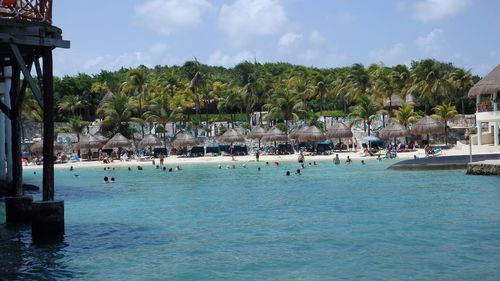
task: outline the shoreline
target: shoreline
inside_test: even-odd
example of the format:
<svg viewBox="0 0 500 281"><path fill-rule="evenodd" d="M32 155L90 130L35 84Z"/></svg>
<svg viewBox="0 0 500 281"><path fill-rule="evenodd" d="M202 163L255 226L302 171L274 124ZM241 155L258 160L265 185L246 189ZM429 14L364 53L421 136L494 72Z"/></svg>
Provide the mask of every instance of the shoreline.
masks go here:
<svg viewBox="0 0 500 281"><path fill-rule="evenodd" d="M233 162L230 156L215 156L187 157L171 156L164 158L164 166L170 166L189 164L224 164L237 162L242 163L256 162L255 155L247 155L243 156L235 156ZM92 161L70 162L53 165L55 169L66 169L72 166L75 168L96 167L134 167L139 165L143 166L152 164L152 161L139 161L134 159L129 161L124 161L116 160L110 164L105 164L101 161ZM361 156L359 152L335 152L329 155L305 155L305 162L316 161L333 161L335 154L339 154L341 161L345 161L348 155L353 160L376 160L377 156ZM298 158L298 153L286 155L260 155L260 162L296 162ZM424 158L425 154L423 149L419 149L411 152L400 152L395 160L400 160L413 159L415 155L419 158ZM459 150L449 149L443 151L442 156L461 155L468 155ZM31 170L42 169L44 165L30 165L23 166L23 170ZM155 157L155 164L159 166L159 159ZM482 153L474 153L477 154L484 154Z"/></svg>

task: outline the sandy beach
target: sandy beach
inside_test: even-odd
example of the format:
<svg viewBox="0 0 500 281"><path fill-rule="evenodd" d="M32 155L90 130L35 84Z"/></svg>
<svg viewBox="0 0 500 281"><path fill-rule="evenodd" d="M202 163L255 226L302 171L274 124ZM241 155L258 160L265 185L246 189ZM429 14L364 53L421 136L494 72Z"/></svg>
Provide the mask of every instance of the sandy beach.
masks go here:
<svg viewBox="0 0 500 281"><path fill-rule="evenodd" d="M243 163L256 162L255 155L251 154L244 156L234 156L234 162L230 156L209 156L197 157L169 156L164 159L164 165L171 166L190 164L206 164L213 163L214 165L238 162ZM109 164L105 164L101 161L91 161L71 162L59 164L55 164L55 169L66 169L72 166L75 168L80 167L104 167L108 166L113 167L135 167L139 165L143 166L152 165L152 160L140 161L133 159L129 161L124 161L116 160ZM345 151L343 152L335 152L329 155L311 155L305 154L305 162L318 161L333 161L334 154L339 154L339 158L344 162L348 155L354 161L363 159L364 161L377 160L376 156L369 157L361 156L361 152ZM298 157L298 153L287 155L260 155L260 162L296 162ZM468 146L460 146L449 149L442 150L440 156L467 155L469 154ZM420 157L425 157L425 153L423 149L419 149L411 152L401 152L397 154L397 159L404 160L414 158L414 156ZM500 151L491 146L485 146L479 147L475 146L473 153L478 154L495 153L499 153ZM41 169L43 165L29 165L22 168L28 170L35 169ZM155 164L159 164L159 159L155 158Z"/></svg>

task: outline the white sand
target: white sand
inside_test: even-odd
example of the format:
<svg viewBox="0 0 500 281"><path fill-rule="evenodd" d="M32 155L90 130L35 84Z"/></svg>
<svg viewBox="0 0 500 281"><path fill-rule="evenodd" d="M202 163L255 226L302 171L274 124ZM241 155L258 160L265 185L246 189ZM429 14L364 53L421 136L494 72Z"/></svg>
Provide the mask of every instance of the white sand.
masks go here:
<svg viewBox="0 0 500 281"><path fill-rule="evenodd" d="M187 164L213 163L214 165L233 162L230 156L216 156L194 157L186 157L170 156L164 159L164 165L171 166ZM71 166L75 167L102 167L106 166L115 167L135 167L139 165L143 166L152 165L152 161L138 161L134 160L123 162L116 159L113 163L105 164L100 161L87 161L59 164L55 164L56 169L62 168L67 169ZM367 160L372 159L374 160L378 157L362 157L359 152L336 152L331 155L318 155L312 156L305 154L305 162L318 161L332 161L335 154L339 154L341 161L349 157L354 160L358 160L363 159ZM290 155L260 155L260 162L274 162L297 161L298 154ZM461 155L468 155L469 152L467 147L456 147L451 149L443 150L441 156ZM418 157L426 157L423 149L416 150L418 151L398 153L398 159L404 160L413 158L415 154ZM235 162L243 163L250 162L256 162L255 155L248 155L246 156L235 156ZM480 154L496 152L500 152L500 148L488 147L475 150L474 154ZM23 169L42 169L41 165L37 166L23 166ZM155 159L155 163L159 165L159 159Z"/></svg>

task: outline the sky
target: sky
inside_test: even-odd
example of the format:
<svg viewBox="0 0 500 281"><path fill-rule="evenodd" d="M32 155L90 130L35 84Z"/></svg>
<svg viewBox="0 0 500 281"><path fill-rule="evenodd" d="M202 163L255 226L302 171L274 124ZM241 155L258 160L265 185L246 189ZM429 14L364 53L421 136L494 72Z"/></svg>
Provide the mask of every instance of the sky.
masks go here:
<svg viewBox="0 0 500 281"><path fill-rule="evenodd" d="M283 62L324 68L346 66L358 63L366 65L383 62L387 67L399 64L410 64L412 60L434 58L470 70L475 74L485 75L500 62L500 16L500 1L496 0L251 0L112 0L61 1L53 0L53 24L63 30L63 39L71 41L71 49L57 49L54 54L54 73L59 76L81 73L94 74L104 70L112 71L125 67L168 65L181 65L187 60L196 59L204 64L231 67L244 60L263 62Z"/></svg>

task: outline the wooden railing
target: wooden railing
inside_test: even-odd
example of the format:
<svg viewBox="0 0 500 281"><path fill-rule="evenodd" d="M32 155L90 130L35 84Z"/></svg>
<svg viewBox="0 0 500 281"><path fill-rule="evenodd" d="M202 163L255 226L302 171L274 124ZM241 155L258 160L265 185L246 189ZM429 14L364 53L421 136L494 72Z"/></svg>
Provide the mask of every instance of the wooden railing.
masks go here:
<svg viewBox="0 0 500 281"><path fill-rule="evenodd" d="M9 19L16 19L24 21L35 22L43 22L52 23L52 0L15 0L13 4L0 6L0 18ZM8 1L0 1L0 3L10 2Z"/></svg>

